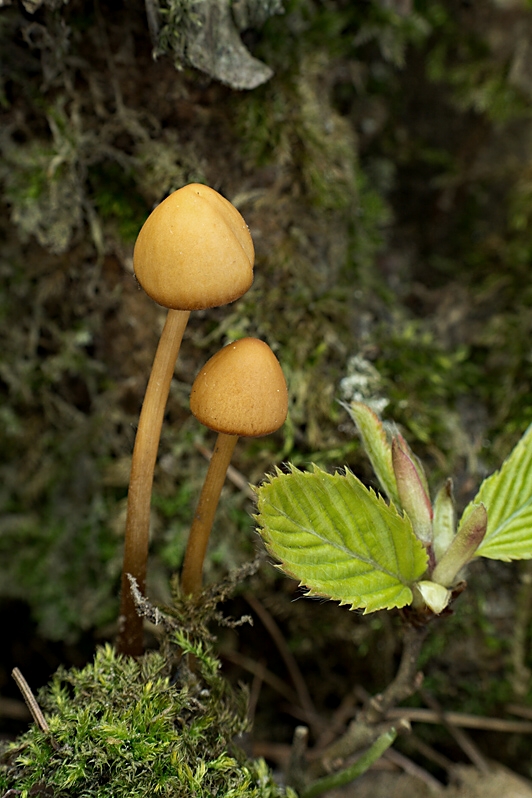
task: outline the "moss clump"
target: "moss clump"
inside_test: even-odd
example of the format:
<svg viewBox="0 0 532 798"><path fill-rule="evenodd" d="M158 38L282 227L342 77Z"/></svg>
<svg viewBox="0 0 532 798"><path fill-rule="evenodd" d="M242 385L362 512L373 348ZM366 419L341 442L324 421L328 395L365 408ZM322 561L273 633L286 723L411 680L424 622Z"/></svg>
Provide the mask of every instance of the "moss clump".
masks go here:
<svg viewBox="0 0 532 798"><path fill-rule="evenodd" d="M183 634L174 632L169 642L170 658L152 651L139 660L120 657L109 644L97 651L93 662L82 669L59 669L48 686L41 691L39 699L49 722L49 733L45 734L35 726L4 750L0 760L0 791L16 789L18 795L51 794L57 797L92 796L115 798L156 795L177 798L210 798L214 796L257 798L295 797L295 792L277 787L264 761L248 761L234 740L246 730L245 695L234 693L219 672L219 663L203 644L192 644ZM196 673L189 671L186 654L195 656Z"/></svg>

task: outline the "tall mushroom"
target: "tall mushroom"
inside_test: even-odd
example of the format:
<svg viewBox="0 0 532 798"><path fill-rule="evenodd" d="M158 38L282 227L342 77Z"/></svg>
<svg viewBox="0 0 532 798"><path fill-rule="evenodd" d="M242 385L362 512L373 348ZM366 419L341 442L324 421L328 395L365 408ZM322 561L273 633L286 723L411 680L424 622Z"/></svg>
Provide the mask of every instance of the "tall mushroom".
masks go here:
<svg viewBox="0 0 532 798"><path fill-rule="evenodd" d="M223 348L208 361L197 376L191 391L190 408L194 416L204 425L217 432L218 436L190 531L184 562L181 581L182 593L195 596L201 591L203 563L215 513L228 466L238 437L260 437L276 431L285 422L288 406L287 386L279 362L268 345L256 338L244 338Z"/></svg>
<svg viewBox="0 0 532 798"><path fill-rule="evenodd" d="M191 310L204 309L233 302L248 290L253 280L254 249L249 231L243 218L230 202L209 187L199 184L190 184L171 194L150 215L139 233L134 250L134 268L137 279L148 295L169 310L155 357L140 416L133 454L129 489L117 648L119 652L135 656L142 653L142 620L137 614L127 574L135 578L142 593L145 588L152 482L164 412L182 338Z"/></svg>

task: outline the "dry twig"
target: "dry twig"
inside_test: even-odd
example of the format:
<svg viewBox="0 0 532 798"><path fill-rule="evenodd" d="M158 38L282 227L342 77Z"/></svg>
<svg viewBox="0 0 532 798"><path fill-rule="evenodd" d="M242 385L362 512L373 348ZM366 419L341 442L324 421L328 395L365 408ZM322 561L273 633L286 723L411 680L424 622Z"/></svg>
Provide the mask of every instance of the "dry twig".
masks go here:
<svg viewBox="0 0 532 798"><path fill-rule="evenodd" d="M13 677L36 724L44 734L49 734L49 727L47 722L30 687L21 672L18 668L14 668L12 672Z"/></svg>
<svg viewBox="0 0 532 798"><path fill-rule="evenodd" d="M489 771L489 767L484 757L478 748L464 731L451 722L445 715L439 703L428 691L422 690L421 692L423 699L429 706L434 711L438 714L442 724L462 749L466 755L477 768L481 772L486 773Z"/></svg>
<svg viewBox="0 0 532 798"><path fill-rule="evenodd" d="M443 784L434 777L427 771L399 752L390 747L383 755L386 759L397 766L406 773L415 777L423 781L432 791L440 792L444 789Z"/></svg>
<svg viewBox="0 0 532 798"><path fill-rule="evenodd" d="M500 732L505 733L532 734L532 722L510 720L498 718L484 717L465 713L453 712L445 712L439 713L431 709L421 708L410 708L391 708L387 713L387 717L392 718L403 717L412 722L416 722L432 724L441 724L445 721L457 727Z"/></svg>
<svg viewBox="0 0 532 798"><path fill-rule="evenodd" d="M284 681L255 660L251 658L234 651L223 651L219 654L222 658L230 661L246 670L256 676L258 676L273 689L292 703L297 704L298 698L296 694Z"/></svg>

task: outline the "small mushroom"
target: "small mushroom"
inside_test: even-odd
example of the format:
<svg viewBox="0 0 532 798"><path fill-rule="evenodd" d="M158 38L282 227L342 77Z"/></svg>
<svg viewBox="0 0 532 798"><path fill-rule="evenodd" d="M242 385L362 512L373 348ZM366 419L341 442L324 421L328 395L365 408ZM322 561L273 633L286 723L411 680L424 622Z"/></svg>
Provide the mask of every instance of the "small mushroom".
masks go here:
<svg viewBox="0 0 532 798"><path fill-rule="evenodd" d="M254 247L247 225L238 210L226 199L209 187L199 184L190 184L176 191L155 208L140 231L134 248L134 268L137 279L149 296L164 307L185 311L216 307L236 300L248 290L253 280Z"/></svg>
<svg viewBox="0 0 532 798"><path fill-rule="evenodd" d="M134 656L142 654L142 620L137 614L127 575L134 577L141 592L145 590L152 483L165 407L183 335L191 310L209 308L233 302L248 290L253 280L254 249L250 233L242 216L228 201L211 188L200 184L190 184L171 194L151 213L140 232L135 245L133 261L136 277L148 295L169 310L155 357L139 420L132 461L128 499L117 650L122 653Z"/></svg>
<svg viewBox="0 0 532 798"><path fill-rule="evenodd" d="M258 437L272 433L281 427L286 418L288 406L287 386L279 362L267 344L255 338L244 338L223 348L208 361L197 376L191 391L190 408L194 416L204 425L217 432L218 436L190 531L183 567L181 585L183 593L195 596L201 591L203 563L215 513L229 463L239 436Z"/></svg>

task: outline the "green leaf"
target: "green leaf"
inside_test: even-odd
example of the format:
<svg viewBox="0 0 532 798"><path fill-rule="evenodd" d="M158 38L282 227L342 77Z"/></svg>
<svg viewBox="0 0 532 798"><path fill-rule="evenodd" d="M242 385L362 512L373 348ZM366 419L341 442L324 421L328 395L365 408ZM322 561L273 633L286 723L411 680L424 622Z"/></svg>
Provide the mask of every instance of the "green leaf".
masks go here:
<svg viewBox="0 0 532 798"><path fill-rule="evenodd" d="M421 596L424 602L435 614L439 615L448 605L451 598L451 591L446 588L442 585L436 583L431 580L422 580L416 583L415 587Z"/></svg>
<svg viewBox="0 0 532 798"><path fill-rule="evenodd" d="M488 518L485 505L481 503L474 505L470 505L471 511L465 516L457 533L432 572L432 580L448 588L452 587L462 568L473 559L483 540L487 530Z"/></svg>
<svg viewBox="0 0 532 798"><path fill-rule="evenodd" d="M439 561L454 539L456 528L456 515L452 487L452 480L448 479L445 484L441 487L436 496L433 507L434 516L433 519L433 549L436 562L440 562Z"/></svg>
<svg viewBox="0 0 532 798"><path fill-rule="evenodd" d="M268 549L281 563L279 567L288 575L299 580L309 590L308 595L326 597L368 612L404 606L412 602L411 585L424 574L427 566L427 556L424 548L413 532L410 520L366 487L350 472L331 475L314 466L313 472L302 472L293 467L288 475L279 471L258 489L258 521L262 528L260 532Z"/></svg>
<svg viewBox="0 0 532 798"><path fill-rule="evenodd" d="M382 488L390 500L399 505L398 493L395 474L392 463L392 450L382 423L376 414L366 405L360 402L353 401L349 405L343 404L356 425L362 438L363 444L372 466Z"/></svg>
<svg viewBox="0 0 532 798"><path fill-rule="evenodd" d="M483 503L487 509L488 519L487 532L482 542L476 551L476 555L498 560L527 559L532 558L532 425L531 425L498 471L493 474L483 482L477 494L462 516L461 525L468 516L473 504Z"/></svg>

